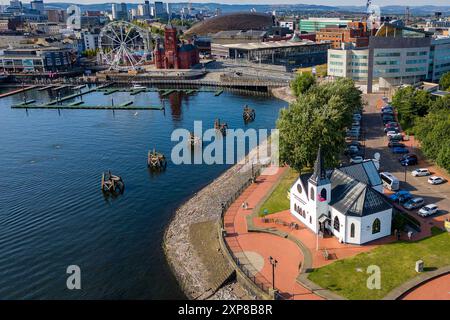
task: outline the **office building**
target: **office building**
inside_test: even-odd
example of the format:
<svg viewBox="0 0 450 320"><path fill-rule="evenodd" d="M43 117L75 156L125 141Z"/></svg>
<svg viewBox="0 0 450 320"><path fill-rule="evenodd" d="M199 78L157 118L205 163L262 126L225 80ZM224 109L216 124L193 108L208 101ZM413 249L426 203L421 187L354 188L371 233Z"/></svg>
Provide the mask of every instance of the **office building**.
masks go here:
<svg viewBox="0 0 450 320"><path fill-rule="evenodd" d="M75 64L76 60L71 49L55 47L24 47L20 48L11 48L0 50L0 72L17 73L42 72L53 72L70 70Z"/></svg>
<svg viewBox="0 0 450 320"><path fill-rule="evenodd" d="M296 25L295 21L280 21L279 24L279 26L283 28L287 28L292 31L294 31L296 26Z"/></svg>
<svg viewBox="0 0 450 320"><path fill-rule="evenodd" d="M31 9L35 10L40 13L44 13L44 4L43 0L33 0L29 3L31 4Z"/></svg>
<svg viewBox="0 0 450 320"><path fill-rule="evenodd" d="M113 5L112 3L112 16L113 20L128 20L128 11L126 3L122 3L118 4L114 3Z"/></svg>
<svg viewBox="0 0 450 320"><path fill-rule="evenodd" d="M286 41L273 41L249 43L231 44L220 45L216 44L212 44L212 55L221 56L232 59L240 59L249 62L260 63L284 66L288 70L295 68L312 66L326 63L327 51L330 46L330 43L316 43L308 40L304 41L295 37L294 39Z"/></svg>
<svg viewBox="0 0 450 320"><path fill-rule="evenodd" d="M355 47L367 47L369 42L369 37L370 33L367 29L367 24L364 22L350 22L344 27L329 27L321 29L316 33L316 41L320 42L323 41L331 41L332 45L332 48L341 48L342 43L353 43Z"/></svg>
<svg viewBox="0 0 450 320"><path fill-rule="evenodd" d="M85 30L84 30L81 35L82 35L82 39L83 51L90 50L96 50L98 47L99 49L99 43L98 38L99 40L99 34L93 33L89 31Z"/></svg>
<svg viewBox="0 0 450 320"><path fill-rule="evenodd" d="M154 18L159 19L167 19L168 16L167 13L166 9L164 7L164 3L160 1L155 1L154 4L154 15L153 13Z"/></svg>
<svg viewBox="0 0 450 320"><path fill-rule="evenodd" d="M378 82L379 88L387 88L403 84L410 84L427 79L428 75L429 62L431 39L431 34L422 30L406 27L400 22L384 23L374 36L369 36L369 45L365 48L355 48L352 43L343 44L341 49L332 49L328 50L328 75L339 77L347 77L362 82L367 83L367 92L372 92L373 81Z"/></svg>
<svg viewBox="0 0 450 320"><path fill-rule="evenodd" d="M309 17L311 18L304 19L300 19L299 24L299 31L302 33L307 33L316 32L320 30L321 29L329 27L340 27L338 26L345 27L348 23L353 21L349 20L342 20L338 18L321 18Z"/></svg>
<svg viewBox="0 0 450 320"><path fill-rule="evenodd" d="M428 79L433 82L438 82L441 76L446 73L450 71L450 36L437 36L432 38L431 42L429 62L430 60Z"/></svg>

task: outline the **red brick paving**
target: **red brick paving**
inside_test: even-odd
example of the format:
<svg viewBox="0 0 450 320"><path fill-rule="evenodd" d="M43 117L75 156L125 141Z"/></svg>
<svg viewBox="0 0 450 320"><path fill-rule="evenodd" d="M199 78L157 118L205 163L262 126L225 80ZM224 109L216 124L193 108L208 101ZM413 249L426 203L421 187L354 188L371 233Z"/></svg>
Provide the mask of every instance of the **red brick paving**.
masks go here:
<svg viewBox="0 0 450 320"><path fill-rule="evenodd" d="M322 299L297 283L296 278L298 274L300 263L303 259L301 251L296 244L289 240L269 234L263 233L247 233L246 216L252 214L252 208L258 204L270 190L273 185L284 172L287 168L281 168L276 175L262 175L258 178L256 183L250 186L234 203L227 211L224 218L224 225L228 235L225 239L232 251L236 253L247 251L255 252L262 256L264 260L264 265L262 269L256 276L259 281L264 283L268 286L272 286L272 268L268 260L269 256L273 256L278 262L275 273L275 286L284 297L292 299ZM241 205L245 200L249 205L249 209L244 210Z"/></svg>
<svg viewBox="0 0 450 320"><path fill-rule="evenodd" d="M434 279L427 282L421 285L401 298L403 300L450 300L450 274L447 274Z"/></svg>

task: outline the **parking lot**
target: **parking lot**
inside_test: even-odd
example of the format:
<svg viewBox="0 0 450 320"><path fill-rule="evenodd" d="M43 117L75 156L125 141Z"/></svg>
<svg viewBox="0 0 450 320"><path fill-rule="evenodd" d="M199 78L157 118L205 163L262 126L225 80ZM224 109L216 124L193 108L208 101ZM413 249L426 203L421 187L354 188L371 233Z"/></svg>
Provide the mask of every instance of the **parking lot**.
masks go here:
<svg viewBox="0 0 450 320"><path fill-rule="evenodd" d="M365 148L364 157L371 160L377 152L381 154L380 163L380 172L386 171L391 173L400 180L400 189L409 191L414 196L422 197L425 201L425 205L434 203L439 206L439 212L435 215L425 218L420 217L417 213L417 210L411 211L413 216L423 223L443 227L444 223L446 217L450 217L450 183L446 182L440 185L430 185L427 181L429 177L413 177L410 172L418 168L428 168L432 175L436 175L445 178L448 182L450 178L443 169L437 168L426 161L420 152L417 142L412 138L408 141L403 141L410 153L416 154L419 160L417 165L403 167L398 160L402 155L392 153L391 148L387 147L388 139L385 133L380 114L381 110L377 108L377 102L383 96L380 94L363 95L367 102L362 119L362 133L365 140ZM386 190L386 195L393 192Z"/></svg>

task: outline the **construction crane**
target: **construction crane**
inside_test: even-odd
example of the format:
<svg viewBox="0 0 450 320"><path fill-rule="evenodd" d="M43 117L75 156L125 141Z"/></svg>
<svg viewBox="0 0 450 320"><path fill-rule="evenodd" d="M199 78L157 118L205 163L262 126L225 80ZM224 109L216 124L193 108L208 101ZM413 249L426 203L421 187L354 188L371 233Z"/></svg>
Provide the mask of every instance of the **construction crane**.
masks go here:
<svg viewBox="0 0 450 320"><path fill-rule="evenodd" d="M410 20L410 8L408 5L405 10L405 24L408 25Z"/></svg>
<svg viewBox="0 0 450 320"><path fill-rule="evenodd" d="M370 15L369 8L371 6L372 2L371 0L367 0L366 5L366 10L367 20Z"/></svg>

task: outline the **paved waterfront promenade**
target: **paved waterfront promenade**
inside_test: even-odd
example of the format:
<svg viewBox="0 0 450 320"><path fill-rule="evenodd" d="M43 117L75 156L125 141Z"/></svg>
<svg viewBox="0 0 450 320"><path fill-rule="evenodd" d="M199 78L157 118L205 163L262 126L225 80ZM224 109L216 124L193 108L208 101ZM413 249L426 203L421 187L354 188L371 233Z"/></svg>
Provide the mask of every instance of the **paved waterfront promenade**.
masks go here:
<svg viewBox="0 0 450 320"><path fill-rule="evenodd" d="M271 255L279 261L276 270L275 286L285 298L292 299L322 299L297 283L296 279L299 270L299 266L303 259L301 251L292 241L269 234L263 233L251 233L247 232L246 217L252 213L252 209L262 200L286 169L281 167L275 175L268 175L263 172L256 182L249 187L233 204L227 211L224 218L224 225L228 235L226 238L227 243L235 255L239 257L242 263L246 263L246 267L253 272L257 279L268 287L272 285L272 270L267 258ZM243 209L241 205L244 201L248 202L249 206L247 210Z"/></svg>
<svg viewBox="0 0 450 320"><path fill-rule="evenodd" d="M435 278L423 284L412 290L401 298L403 300L450 300L450 272L448 274Z"/></svg>

